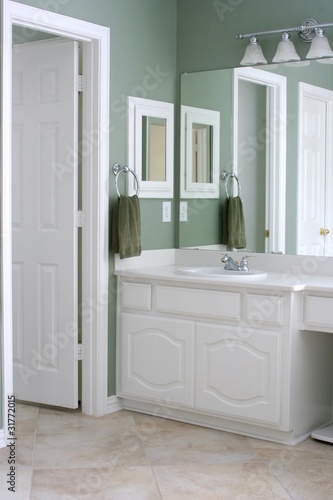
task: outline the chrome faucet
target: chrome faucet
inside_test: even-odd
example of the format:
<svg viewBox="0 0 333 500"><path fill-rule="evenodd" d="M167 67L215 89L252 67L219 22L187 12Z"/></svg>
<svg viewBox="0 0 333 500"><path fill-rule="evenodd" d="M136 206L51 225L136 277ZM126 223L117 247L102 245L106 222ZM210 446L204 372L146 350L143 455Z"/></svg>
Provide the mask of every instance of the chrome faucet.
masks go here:
<svg viewBox="0 0 333 500"><path fill-rule="evenodd" d="M226 270L243 271L247 271L249 270L247 256L242 257L240 264L231 257L226 254L222 257L221 262L225 263L224 269Z"/></svg>

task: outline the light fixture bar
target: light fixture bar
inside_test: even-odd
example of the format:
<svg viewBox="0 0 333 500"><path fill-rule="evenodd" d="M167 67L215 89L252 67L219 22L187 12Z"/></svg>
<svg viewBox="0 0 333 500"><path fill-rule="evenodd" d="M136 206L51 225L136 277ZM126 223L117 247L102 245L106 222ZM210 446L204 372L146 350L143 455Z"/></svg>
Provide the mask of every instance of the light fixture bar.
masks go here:
<svg viewBox="0 0 333 500"><path fill-rule="evenodd" d="M286 32L293 32L297 31L301 34L305 34L308 32L312 32L314 36L315 29L329 27L333 26L333 22L331 23L321 23L319 24L316 20L312 19L306 19L302 25L294 27L275 30L256 32L244 34L236 34L234 38L239 39L249 38L253 36L257 36L274 34ZM304 41L311 41L312 37L310 36L308 40L306 36L301 38Z"/></svg>

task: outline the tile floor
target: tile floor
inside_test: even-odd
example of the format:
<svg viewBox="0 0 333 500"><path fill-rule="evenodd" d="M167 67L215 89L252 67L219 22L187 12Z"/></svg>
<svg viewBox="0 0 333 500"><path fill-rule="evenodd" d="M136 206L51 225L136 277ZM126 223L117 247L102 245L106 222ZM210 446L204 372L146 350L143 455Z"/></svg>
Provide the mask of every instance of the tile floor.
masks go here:
<svg viewBox="0 0 333 500"><path fill-rule="evenodd" d="M208 500L212 499L231 500L269 499L288 500L333 500L333 445L309 439L295 447L290 447L132 412L123 411L100 418L87 417L76 411L62 411L19 404L17 408L17 451L16 494L7 491L8 449L0 449L0 500L68 500L73 499L158 500Z"/></svg>

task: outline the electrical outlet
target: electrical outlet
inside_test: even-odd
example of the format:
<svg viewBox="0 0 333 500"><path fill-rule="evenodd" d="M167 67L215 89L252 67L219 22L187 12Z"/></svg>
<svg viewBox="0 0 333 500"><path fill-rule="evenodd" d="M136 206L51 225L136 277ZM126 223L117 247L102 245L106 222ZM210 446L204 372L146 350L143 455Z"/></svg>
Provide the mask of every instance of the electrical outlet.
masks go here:
<svg viewBox="0 0 333 500"><path fill-rule="evenodd" d="M170 201L167 201L163 202L163 208L162 221L165 222L171 222L171 203Z"/></svg>
<svg viewBox="0 0 333 500"><path fill-rule="evenodd" d="M187 220L187 203L186 201L182 201L181 203L180 201L179 219L180 222L186 222Z"/></svg>

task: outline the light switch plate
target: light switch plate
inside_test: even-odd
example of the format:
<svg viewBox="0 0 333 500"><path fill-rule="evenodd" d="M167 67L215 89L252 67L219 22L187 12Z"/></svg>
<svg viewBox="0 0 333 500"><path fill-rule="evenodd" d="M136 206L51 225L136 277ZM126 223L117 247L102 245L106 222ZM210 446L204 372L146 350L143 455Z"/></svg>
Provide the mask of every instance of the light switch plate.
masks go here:
<svg viewBox="0 0 333 500"><path fill-rule="evenodd" d="M169 201L164 201L163 204L163 208L162 221L165 222L171 222L171 202Z"/></svg>
<svg viewBox="0 0 333 500"><path fill-rule="evenodd" d="M187 203L186 201L182 201L181 203L180 201L179 217L179 221L182 222L186 222L187 220Z"/></svg>

